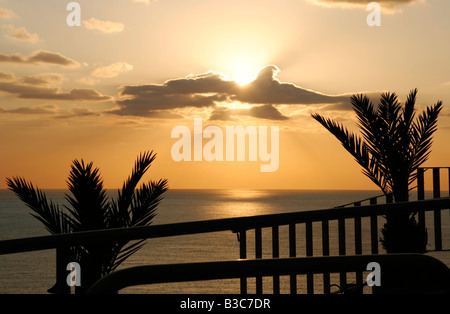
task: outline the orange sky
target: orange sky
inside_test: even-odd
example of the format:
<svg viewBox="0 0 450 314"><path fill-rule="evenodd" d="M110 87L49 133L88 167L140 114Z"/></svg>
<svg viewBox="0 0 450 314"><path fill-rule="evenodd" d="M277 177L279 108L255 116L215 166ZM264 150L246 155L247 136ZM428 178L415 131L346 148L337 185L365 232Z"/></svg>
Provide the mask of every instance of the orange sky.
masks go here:
<svg viewBox="0 0 450 314"><path fill-rule="evenodd" d="M444 103L430 159L426 166L450 166L449 124L450 84L450 62L448 58L450 23L445 13L450 11L450 2L441 0L413 1L382 1L381 26L369 27L366 22L365 1L353 1L351 6L345 0L255 0L135 1L131 0L97 1L78 1L81 8L81 26L67 26L67 3L47 0L0 0L0 188L6 188L5 177L23 176L42 188L64 188L71 161L76 158L91 161L100 168L107 188L118 188L129 173L138 154L145 150L154 150L158 156L147 178L167 178L171 188L358 189L376 189L341 145L309 115L315 111L330 116L354 129L355 120L348 101L351 94L363 92L375 96L384 91L396 92L402 101L412 88L419 88L418 105L419 110L440 100ZM256 126L279 127L279 166L276 172L260 172L261 161L173 161L171 147L177 140L170 137L174 127L185 126L193 131L195 117L203 119L203 126Z"/></svg>

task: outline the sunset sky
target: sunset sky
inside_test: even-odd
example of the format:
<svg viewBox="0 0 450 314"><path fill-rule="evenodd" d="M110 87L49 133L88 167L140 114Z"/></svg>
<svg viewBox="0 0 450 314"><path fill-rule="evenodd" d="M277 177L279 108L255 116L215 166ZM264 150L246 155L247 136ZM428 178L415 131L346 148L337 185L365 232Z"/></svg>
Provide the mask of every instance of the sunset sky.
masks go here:
<svg viewBox="0 0 450 314"><path fill-rule="evenodd" d="M311 117L311 113L317 112L340 121L352 129L356 124L349 98L353 93L366 93L376 98L382 91L396 92L402 102L411 89L418 88L418 109L444 101L428 166L450 166L450 0L381 0L381 26L367 26L367 1L330 0L80 0L82 26L70 26L66 24L68 0L0 0L0 188L6 188L5 177L23 176L41 188L64 188L72 159L92 160L101 170L107 188L118 188L129 174L138 153L152 149L158 154L147 179L167 178L171 188L358 189L378 189L361 172L360 168L339 142ZM279 126L279 166L276 172L260 172L261 161L207 161L175 162L171 155L171 147L177 140L170 137L175 126L194 127L194 118L201 118L204 126Z"/></svg>

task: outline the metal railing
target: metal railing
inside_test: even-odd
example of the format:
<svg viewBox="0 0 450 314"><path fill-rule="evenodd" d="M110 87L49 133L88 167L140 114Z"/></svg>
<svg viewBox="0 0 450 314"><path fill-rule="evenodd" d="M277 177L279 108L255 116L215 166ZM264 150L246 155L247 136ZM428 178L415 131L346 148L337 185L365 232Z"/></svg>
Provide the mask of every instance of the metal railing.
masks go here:
<svg viewBox="0 0 450 314"><path fill-rule="evenodd" d="M350 254L363 255L363 231L369 234L370 254L379 254L379 228L380 218L393 211L418 212L419 222L425 225L425 213L433 212L434 250L439 251L444 250L442 228L442 211L450 209L450 197L441 197L439 181L439 168L433 168L433 198L425 200L423 173L427 169L421 168L418 172L418 201L377 204L377 198L369 198L369 205L363 205L359 202L352 203L352 206L309 211L212 220L128 228L90 231L0 241L0 255L51 249L57 249L57 283L51 292L70 293L70 289L66 284L66 266L70 261L66 260L68 247L90 243L110 242L117 240L131 241L135 240L226 231L236 232L239 243L239 259L247 259L249 244L247 240L251 231L254 235L254 258L263 259L263 229L270 232L270 258L279 259L281 255L281 240L283 236L280 232L281 228L287 227L286 241L289 257L321 255L326 256L333 255L331 249L337 247L337 255L342 256ZM297 276L291 273L289 287L291 293L298 293ZM299 224L304 230L304 251L300 253L298 236ZM314 276L307 273L307 293L314 293ZM330 293L330 274L324 274L323 279L324 293ZM273 276L273 293L280 293L280 283L278 275ZM256 293L263 293L262 276L256 276ZM247 276L241 276L241 293L247 293ZM341 272L339 280L342 287L347 286L347 275ZM356 277L356 284L362 284L363 279L361 271ZM321 243L320 250L316 255L314 249L314 243ZM363 228L362 218L370 220L368 226ZM337 228L331 228L331 222L337 222ZM450 224L450 220L444 220L446 227ZM349 237L349 230L354 233ZM349 242L353 248L349 250ZM315 227L319 224L320 228Z"/></svg>
<svg viewBox="0 0 450 314"><path fill-rule="evenodd" d="M450 209L450 198L439 198L441 199L424 200L412 202L373 205L335 209L329 209L279 214L273 214L247 217L222 219L203 221L118 229L111 229L45 236L31 238L0 241L0 255L5 254L51 249L55 248L60 252L71 246L80 245L87 242L92 243L110 242L116 240L134 240L214 232L225 231L232 231L238 233L240 248L240 259L247 259L247 233L251 230L255 230L255 258L262 258L262 241L261 232L262 228L270 228L272 232L272 258L279 258L279 228L284 225L289 227L289 257L297 257L296 244L297 240L296 231L296 224L306 224L306 256L312 256L313 233L312 222L320 222L322 226L322 252L324 256L330 255L329 221L338 220L338 237L339 255L346 255L346 236L345 219L354 219L355 255L362 254L361 241L361 217L369 217L371 226L377 226L377 219L393 210L397 211L416 212ZM65 282L67 261L62 258L57 262L57 266L63 274L56 280L67 286ZM372 254L378 254L378 227L371 230ZM297 293L296 276L292 274L290 284L291 293ZM247 287L246 276L241 279L241 293L247 293ZM313 278L309 275L307 287L309 293L313 293ZM325 293L329 293L329 277L324 276ZM262 292L262 279L258 277L256 283L258 293ZM274 293L279 293L279 283L275 276L274 283ZM339 281L341 286L346 286L346 277L343 273ZM362 278L360 274L357 284L362 283ZM68 292L61 290L59 292Z"/></svg>
<svg viewBox="0 0 450 314"><path fill-rule="evenodd" d="M300 275L327 274L335 272L366 272L368 263L378 263L380 273L375 275L380 277L380 287L383 272L387 269L391 274L395 274L394 282L384 283L383 288L385 292L403 293L407 290L416 293L431 293L446 294L450 293L450 269L440 261L430 256L418 254L388 254L386 255L371 255L349 256L319 257L248 260L243 260L212 262L139 266L116 271L97 281L87 292L91 294L117 293L122 289L132 286L160 283L215 280L240 278L244 276L256 277L261 276L279 276L295 274ZM339 292L344 293L362 293L363 285Z"/></svg>

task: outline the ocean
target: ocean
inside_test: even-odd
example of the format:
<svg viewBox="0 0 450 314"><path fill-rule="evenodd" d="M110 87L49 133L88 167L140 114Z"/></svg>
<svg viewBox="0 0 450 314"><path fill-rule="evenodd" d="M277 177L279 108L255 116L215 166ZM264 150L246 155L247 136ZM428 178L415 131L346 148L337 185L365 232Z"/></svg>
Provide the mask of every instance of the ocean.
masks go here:
<svg viewBox="0 0 450 314"><path fill-rule="evenodd" d="M304 190L169 190L159 206L152 224L164 224L224 218L325 209L379 195L379 191L326 191ZM217 232L207 234L171 237L146 240L146 245L122 264L118 269L148 264L164 264L232 260L239 258L239 245L236 234L229 232ZM4 255L0 255L0 293L45 294L55 281L55 249L42 251ZM45 227L30 214L30 210L18 198L15 194L7 190L0 190L0 240L48 235ZM217 281L161 284L131 287L124 289L120 293L134 293L138 294L149 293L191 293L195 294L212 293L239 293L239 279ZM46 195L56 203L65 204L65 190L47 190ZM263 233L264 252L263 257L270 257L270 241L264 241L271 236ZM433 253L450 266L449 251ZM443 224L444 243L450 244L448 223ZM288 293L288 279L284 282L282 277L282 293ZM281 246L280 257L288 257L288 251ZM320 252L320 241L314 244L314 252ZM442 221L449 221L448 211L444 211ZM363 242L363 250L369 250L370 243ZM271 289L271 278L265 278L266 285ZM300 247L298 251L300 257L305 248ZM251 250L251 239L249 234L249 253ZM116 192L111 190L108 195L114 196ZM330 234L332 243L337 241ZM300 284L300 294L303 289ZM280 235L284 231L280 228ZM251 278L248 284L252 284ZM367 232L367 228L362 229Z"/></svg>

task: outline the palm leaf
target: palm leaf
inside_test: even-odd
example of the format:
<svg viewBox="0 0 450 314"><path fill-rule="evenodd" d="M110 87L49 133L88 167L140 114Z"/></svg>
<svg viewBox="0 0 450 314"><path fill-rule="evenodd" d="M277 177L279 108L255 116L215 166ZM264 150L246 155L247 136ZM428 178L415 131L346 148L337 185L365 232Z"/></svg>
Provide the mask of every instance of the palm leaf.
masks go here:
<svg viewBox="0 0 450 314"><path fill-rule="evenodd" d="M135 194L130 211L131 219L131 223L133 226L148 225L155 215L156 209L162 199L163 193L167 191L168 187L168 182L166 179L162 179L158 181L150 181L149 184L143 184L141 188L135 192Z"/></svg>
<svg viewBox="0 0 450 314"><path fill-rule="evenodd" d="M360 94L351 96L351 102L357 117L360 130L364 141L348 131L341 125L329 119L316 114L311 115L340 141L344 147L356 160L363 168L363 173L368 177L387 194L394 193L394 197L403 201L410 191L409 186L416 180L416 169L428 159L432 143L432 135L436 130L437 118L442 108L442 103L438 102L435 106L428 108L415 120L415 105L417 94L417 89L412 89L409 94L403 109L395 93L382 93L377 110L367 96Z"/></svg>
<svg viewBox="0 0 450 314"><path fill-rule="evenodd" d="M385 176L383 174L383 170L380 166L380 163L374 155L370 156L366 144L357 136L350 132L343 126L327 118L325 118L318 114L313 114L312 117L320 123L332 134L340 141L343 146L355 159L363 168L363 173L372 180L375 184L381 188L383 192L387 193Z"/></svg>
<svg viewBox="0 0 450 314"><path fill-rule="evenodd" d="M47 200L45 194L31 184L20 178L7 179L7 184L33 211L32 215L42 222L51 233L61 233L110 228L120 228L146 225L150 224L155 215L157 207L162 199L162 195L167 189L167 180L151 181L147 184L143 184L140 189L136 190L137 185L152 163L157 155L152 152L146 152L139 155L131 174L124 183L122 189L118 191L117 200L108 200L98 168L94 168L92 163L85 164L83 160L74 160L71 169L67 182L71 195L65 195L70 206L64 206L70 215L66 215L58 206ZM112 271L128 258L139 250L145 243L145 238L131 244L127 241L113 241L98 243L81 244L70 249L71 259L82 264L89 277L84 281L90 283Z"/></svg>
<svg viewBox="0 0 450 314"><path fill-rule="evenodd" d="M134 191L137 185L152 163L156 157L156 154L153 153L153 151L149 152L141 153L136 161L133 169L131 174L124 183L121 191L119 191L118 201L118 205L119 209L125 211L130 206Z"/></svg>
<svg viewBox="0 0 450 314"><path fill-rule="evenodd" d="M8 188L12 191L33 211L32 216L33 216L43 223L46 228L50 233L55 234L67 233L70 232L70 227L66 219L66 215L60 210L58 206L51 201L48 201L46 195L40 190L34 187L32 183L28 182L24 179L19 177L15 177L11 179L7 177L6 181Z"/></svg>
<svg viewBox="0 0 450 314"><path fill-rule="evenodd" d="M413 123L413 127L415 130L413 140L414 149L414 153L415 157L413 161L412 168L416 169L423 163L427 160L430 153L430 149L432 144L432 136L437 129L437 122L438 116L442 108L442 102L440 101L430 108L429 106L419 117L417 122Z"/></svg>
<svg viewBox="0 0 450 314"><path fill-rule="evenodd" d="M66 198L72 208L65 206L73 217L72 222L74 231L104 229L106 226L106 215L109 205L107 201L106 191L103 187L103 181L100 176L98 168L93 168L93 163L86 164L82 161L74 160L71 169L68 180L68 187L73 196L66 194Z"/></svg>

